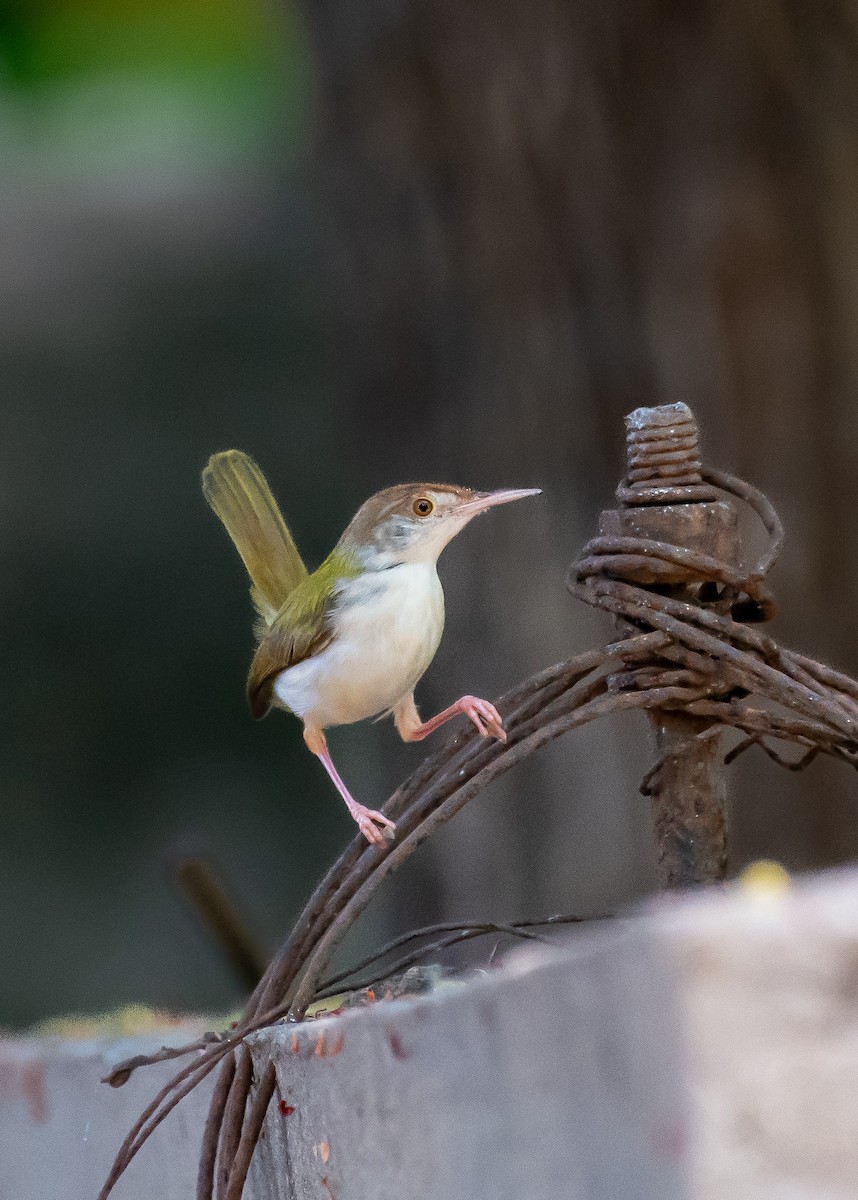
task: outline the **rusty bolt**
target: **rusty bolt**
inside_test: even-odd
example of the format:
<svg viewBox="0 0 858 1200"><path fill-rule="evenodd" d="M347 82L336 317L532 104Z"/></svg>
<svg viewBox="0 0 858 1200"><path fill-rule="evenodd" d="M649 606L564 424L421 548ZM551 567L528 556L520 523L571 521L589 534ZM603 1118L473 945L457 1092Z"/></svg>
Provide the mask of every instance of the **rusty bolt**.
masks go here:
<svg viewBox="0 0 858 1200"><path fill-rule="evenodd" d="M640 408L626 416L628 471L616 492L621 507L602 513L599 539L590 546L611 557L620 579L694 605L728 613L737 596L714 573L709 579L700 567L707 562L737 565L739 542L737 514L718 489L703 479L697 422L687 404L677 403L653 408ZM717 730L706 720L676 711L654 709L651 714L658 760L646 786L652 800L657 849L663 885L672 888L722 879L726 869L726 802L722 752ZM677 551L669 556L657 552L665 544ZM656 661L652 666L662 671L674 664Z"/></svg>
<svg viewBox="0 0 858 1200"><path fill-rule="evenodd" d="M686 404L680 402L668 405L636 409L625 418L627 443L628 474L617 490L618 499L626 506L639 506L714 501L718 499L718 491L702 480L698 427L695 417Z"/></svg>

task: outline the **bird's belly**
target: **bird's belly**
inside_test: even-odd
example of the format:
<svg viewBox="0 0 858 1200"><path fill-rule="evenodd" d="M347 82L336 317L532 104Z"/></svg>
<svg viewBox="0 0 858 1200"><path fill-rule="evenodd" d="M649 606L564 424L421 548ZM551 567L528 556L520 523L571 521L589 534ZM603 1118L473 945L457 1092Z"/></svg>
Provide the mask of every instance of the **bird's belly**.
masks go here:
<svg viewBox="0 0 858 1200"><path fill-rule="evenodd" d="M309 724L323 727L354 722L390 710L405 696L410 693L431 662L443 631L443 595L434 569L429 573L416 564L396 568L354 590L334 616L334 639L322 652L282 672L276 679L274 689L279 700Z"/></svg>

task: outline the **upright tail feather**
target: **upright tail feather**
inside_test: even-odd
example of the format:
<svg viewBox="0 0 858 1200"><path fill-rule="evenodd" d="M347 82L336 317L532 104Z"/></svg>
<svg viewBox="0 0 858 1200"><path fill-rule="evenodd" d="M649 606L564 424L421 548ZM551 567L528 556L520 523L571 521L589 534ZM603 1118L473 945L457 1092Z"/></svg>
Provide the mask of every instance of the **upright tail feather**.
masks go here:
<svg viewBox="0 0 858 1200"><path fill-rule="evenodd" d="M307 571L266 480L256 463L246 454L236 449L213 454L202 475L203 492L208 503L224 525L240 554L251 580L251 598L262 620L269 626L291 592L307 576Z"/></svg>

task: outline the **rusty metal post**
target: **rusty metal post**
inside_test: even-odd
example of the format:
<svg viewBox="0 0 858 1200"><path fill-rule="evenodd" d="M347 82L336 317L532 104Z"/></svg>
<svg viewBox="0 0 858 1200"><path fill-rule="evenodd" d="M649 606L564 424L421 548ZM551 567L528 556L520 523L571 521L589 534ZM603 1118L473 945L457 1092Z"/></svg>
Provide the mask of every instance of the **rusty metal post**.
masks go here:
<svg viewBox="0 0 858 1200"><path fill-rule="evenodd" d="M626 418L628 473L616 494L622 507L602 513L599 529L604 536L654 540L689 549L734 564L739 552L738 517L732 506L701 478L697 423L689 408L682 403L636 410ZM724 878L727 862L726 789L720 737L709 721L691 715L655 709L651 713L659 764L649 782L662 886L680 888ZM662 563L657 573L641 566L632 573L636 583L685 602L722 612L730 605L719 586L677 564L667 575Z"/></svg>

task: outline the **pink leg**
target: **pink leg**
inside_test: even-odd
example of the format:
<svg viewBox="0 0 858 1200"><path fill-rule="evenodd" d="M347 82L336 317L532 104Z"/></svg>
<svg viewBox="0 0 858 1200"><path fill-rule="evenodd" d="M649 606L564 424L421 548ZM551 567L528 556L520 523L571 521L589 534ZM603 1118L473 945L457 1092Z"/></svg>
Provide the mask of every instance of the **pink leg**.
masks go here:
<svg viewBox="0 0 858 1200"><path fill-rule="evenodd" d="M452 705L422 724L410 696L396 712L396 724L403 739L407 741L422 740L448 721L460 714L466 715L474 724L482 737L493 737L505 742L507 738L500 715L495 707L488 701L469 695L465 695Z"/></svg>
<svg viewBox="0 0 858 1200"><path fill-rule="evenodd" d="M393 840L395 828L394 823L377 810L372 810L354 800L333 763L323 732L318 729L307 727L304 731L304 739L312 753L320 759L332 781L345 802L349 812L357 824L361 832L371 844L383 847L388 840Z"/></svg>

